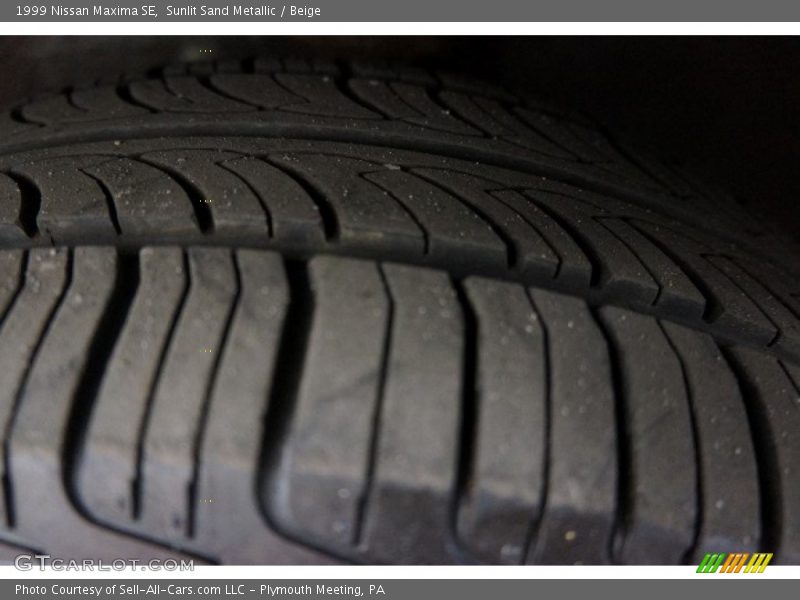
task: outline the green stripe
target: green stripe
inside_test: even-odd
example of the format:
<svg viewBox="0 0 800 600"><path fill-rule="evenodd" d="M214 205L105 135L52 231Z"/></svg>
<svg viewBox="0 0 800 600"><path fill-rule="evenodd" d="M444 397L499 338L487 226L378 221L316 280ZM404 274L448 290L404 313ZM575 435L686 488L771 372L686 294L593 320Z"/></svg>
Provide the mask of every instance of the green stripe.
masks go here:
<svg viewBox="0 0 800 600"><path fill-rule="evenodd" d="M703 559L696 570L697 573L716 573L719 568L723 563L727 556L727 553L706 553Z"/></svg>
<svg viewBox="0 0 800 600"><path fill-rule="evenodd" d="M704 569L711 558L712 555L710 553L706 553L703 559L699 565L696 571L698 573L704 573Z"/></svg>
<svg viewBox="0 0 800 600"><path fill-rule="evenodd" d="M712 573L716 573L719 568L723 563L727 555L726 553L720 553L718 558L716 562L711 568L708 572Z"/></svg>

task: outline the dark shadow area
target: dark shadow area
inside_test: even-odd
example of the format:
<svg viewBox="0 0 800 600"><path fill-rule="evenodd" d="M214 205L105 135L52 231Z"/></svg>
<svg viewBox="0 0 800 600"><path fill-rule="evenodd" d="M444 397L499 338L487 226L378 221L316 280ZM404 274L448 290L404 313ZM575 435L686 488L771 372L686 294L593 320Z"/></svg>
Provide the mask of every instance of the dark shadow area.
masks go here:
<svg viewBox="0 0 800 600"><path fill-rule="evenodd" d="M0 105L11 106L25 98L124 75L142 74L163 65L186 61L239 59L255 56L307 56L402 61L422 66L470 73L580 110L633 143L649 148L669 162L680 166L726 190L800 240L800 181L793 176L800 154L800 39L773 37L281 37L8 37L0 39L0 62L3 66Z"/></svg>

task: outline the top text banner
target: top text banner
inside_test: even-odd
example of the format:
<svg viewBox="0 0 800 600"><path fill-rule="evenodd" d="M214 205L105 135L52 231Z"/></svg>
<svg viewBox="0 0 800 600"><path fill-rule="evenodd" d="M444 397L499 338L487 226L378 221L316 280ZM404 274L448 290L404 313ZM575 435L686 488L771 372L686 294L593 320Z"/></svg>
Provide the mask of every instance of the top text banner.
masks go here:
<svg viewBox="0 0 800 600"><path fill-rule="evenodd" d="M81 22L94 21L117 22L201 22L205 21L256 22L299 21L344 22L795 22L800 21L800 2L795 0L637 0L309 0L292 3L256 1L201 0L197 2L166 0L109 1L105 3L88 0L63 0L59 2L28 2L17 0L4 0L0 5L0 21L41 22Z"/></svg>

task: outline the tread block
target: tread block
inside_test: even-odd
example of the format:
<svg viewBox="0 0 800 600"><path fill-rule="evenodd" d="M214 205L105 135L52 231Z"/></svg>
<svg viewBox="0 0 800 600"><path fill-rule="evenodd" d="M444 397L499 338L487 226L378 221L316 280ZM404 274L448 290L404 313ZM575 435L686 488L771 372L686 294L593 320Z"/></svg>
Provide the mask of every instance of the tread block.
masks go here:
<svg viewBox="0 0 800 600"><path fill-rule="evenodd" d="M728 552L732 547L740 551L757 551L761 532L760 504L757 467L744 402L736 380L719 349L711 337L674 324L662 322L662 326L682 362L690 394L699 457L698 468L701 477L700 522L692 560L699 562L707 552Z"/></svg>
<svg viewBox="0 0 800 600"><path fill-rule="evenodd" d="M592 265L572 235L548 214L543 211L529 198L519 192L512 190L502 190L492 193L495 198L515 211L538 232L559 259L554 277L566 287L588 288L592 277Z"/></svg>
<svg viewBox="0 0 800 600"><path fill-rule="evenodd" d="M222 351L229 319L236 302L238 282L230 251L226 249L191 248L189 252L190 288L166 354L156 386L142 443L141 490L141 527L152 534L180 545L191 532L189 509L193 494L191 486L194 474L197 436L201 430L206 399L218 359Z"/></svg>
<svg viewBox="0 0 800 600"><path fill-rule="evenodd" d="M74 90L63 94L44 97L36 100L22 107L21 111L24 118L34 122L50 124L63 123L76 123L89 122L99 118L114 119L140 116L148 114L147 110L125 101L119 96L116 89L111 86L99 86L94 88Z"/></svg>
<svg viewBox="0 0 800 600"><path fill-rule="evenodd" d="M800 354L800 323L797 316L793 314L785 302L763 286L759 281L752 277L729 258L724 256L708 256L707 260L724 273L753 301L757 301L757 305L764 315L774 326L777 330L777 335L770 344L794 354Z"/></svg>
<svg viewBox="0 0 800 600"><path fill-rule="evenodd" d="M415 168L410 172L451 191L456 197L463 198L468 210L474 214L476 207L495 228L503 233L505 243L513 245L514 257L519 269L530 276L554 277L560 260L552 247L536 228L536 224L528 220L526 215L519 212L496 197L492 190L497 184L461 173L436 169ZM459 223L455 220L450 227L458 227ZM510 252L506 247L506 256Z"/></svg>
<svg viewBox="0 0 800 600"><path fill-rule="evenodd" d="M502 85L495 83L475 80L463 73L443 71L437 71L433 75L438 83L443 87L448 88L462 92L466 94L476 94L478 99L495 100L502 102L511 103L519 102L519 98L509 91Z"/></svg>
<svg viewBox="0 0 800 600"><path fill-rule="evenodd" d="M157 234L165 243L200 236L191 200L180 186L167 173L144 163L126 158L118 158L87 167L85 171L102 181L111 196L120 225L121 235L134 238Z"/></svg>
<svg viewBox="0 0 800 600"><path fill-rule="evenodd" d="M423 68L410 66L389 61L377 60L355 60L349 65L355 77L360 78L389 79L396 79L419 84L432 86L437 84L437 77L428 70Z"/></svg>
<svg viewBox="0 0 800 600"><path fill-rule="evenodd" d="M443 258L453 256L464 265L483 264L487 266L500 266L506 262L506 249L502 240L497 237L489 224L462 199L452 195L413 174L397 170L383 170L364 174L364 178L388 192L408 209L417 219L427 238L427 251L431 256Z"/></svg>
<svg viewBox="0 0 800 600"><path fill-rule="evenodd" d="M480 96L471 96L464 93L443 91L439 94L439 98L456 113L470 124L495 139L499 138L510 143L544 155L563 160L574 160L575 156L561 147L553 143L520 120L517 116L510 112L497 100Z"/></svg>
<svg viewBox="0 0 800 600"><path fill-rule="evenodd" d="M67 423L73 407L73 401L85 368L89 348L95 336L103 334L97 329L109 304L115 284L116 253L112 248L80 247L74 250L71 282L39 347L23 387L20 403L9 439L11 482L19 536L31 540L33 548L46 547L52 556L80 561L84 558L113 555L142 559L176 557L175 553L147 542L122 535L89 522L77 511L63 483L65 446L68 433Z"/></svg>
<svg viewBox="0 0 800 600"><path fill-rule="evenodd" d="M264 202L270 221L272 237L277 241L284 241L289 244L301 246L321 246L325 240L324 224L319 208L299 184L283 171L256 157L240 157L222 161L220 165L234 172L245 181Z"/></svg>
<svg viewBox="0 0 800 600"><path fill-rule="evenodd" d="M394 304L394 315L383 399L378 426L374 470L366 504L361 546L371 562L382 562L421 564L453 562L458 554L451 538L452 518L451 511L455 490L460 429L464 342L464 327L462 313L454 290L447 276L441 272L390 264L383 267Z"/></svg>
<svg viewBox="0 0 800 600"><path fill-rule="evenodd" d="M236 255L241 281L241 291L209 402L208 415L199 457L195 514L196 543L201 548L211 549L226 564L327 563L330 559L319 553L283 539L268 527L253 493L257 480L267 404L275 369L288 367L276 363L278 346L287 314L289 290L280 255L250 250L239 250Z"/></svg>
<svg viewBox="0 0 800 600"><path fill-rule="evenodd" d="M437 131L470 136L480 136L480 131L452 115L450 110L439 105L433 100L424 86L402 82L390 83L373 79L352 79L349 83L350 88L356 96L390 119L401 121L414 125Z"/></svg>
<svg viewBox="0 0 800 600"><path fill-rule="evenodd" d="M756 449L760 456L759 467L765 471L764 481L767 487L762 489L763 509L769 528L763 533L773 544L763 550L775 553L775 563L793 565L800 563L800 480L795 476L800 457L800 392L779 362L772 357L747 348L735 347L730 350L730 358L745 387L746 398L752 405L753 414L751 421Z"/></svg>
<svg viewBox="0 0 800 600"><path fill-rule="evenodd" d="M83 156L85 157L51 159L17 166L14 171L30 179L39 190L41 195L41 204L36 220L41 233L46 236L54 243L64 243L85 241L89 237L94 241L112 241L117 237L109 210L108 200L104 191L96 181L81 170L108 159L101 157Z"/></svg>
<svg viewBox="0 0 800 600"><path fill-rule="evenodd" d="M783 361L782 360L781 364L790 379L794 385L794 387L798 390L798 394L800 394L800 365Z"/></svg>
<svg viewBox="0 0 800 600"><path fill-rule="evenodd" d="M410 122L429 128L470 136L480 136L481 132L464 121L434 99L432 92L424 86L404 82L390 83L390 88L397 98L418 115L406 119Z"/></svg>
<svg viewBox="0 0 800 600"><path fill-rule="evenodd" d="M68 252L63 249L35 249L29 251L24 281L17 297L0 327L0 405L0 430L7 431L14 420L21 388L24 382L27 367L33 358L36 347L46 328L67 280ZM11 267L21 268L22 251L3 251L0 255L0 264L5 272L4 282L13 281L16 288L18 276L9 277L7 269ZM7 523L14 522L13 512L6 505L5 493L2 499L2 512ZM3 459L0 463L0 471L4 477L9 477L6 467L8 457L3 446ZM8 306L12 294L6 294L7 286L3 284L4 305Z"/></svg>
<svg viewBox="0 0 800 600"><path fill-rule="evenodd" d="M583 300L531 288L530 293L536 312L540 315L547 338L549 363L548 395L549 409L548 477L544 511L531 542L526 562L565 564L607 564L610 558L608 552L616 514L618 478L616 425L614 415L614 394L608 349L602 334Z"/></svg>
<svg viewBox="0 0 800 600"><path fill-rule="evenodd" d="M111 248L77 248L73 259L72 280L63 302L59 307L35 360L23 392L23 399L12 435L11 444L15 466L20 465L20 473L28 474L22 465L37 469L53 469L60 465L60 446L63 442L63 426L69 411L70 388L77 385L82 364L86 357L91 340L113 289L116 254ZM20 485L18 491L20 498L33 496L24 486ZM58 398L53 396L52 389L64 389ZM43 460L28 464L28 460L37 456ZM64 355L75 358L63 361ZM51 263L55 271L60 265ZM18 503L22 507L27 503Z"/></svg>
<svg viewBox="0 0 800 600"><path fill-rule="evenodd" d="M599 310L599 317L616 352L619 363L619 384L621 392L623 430L619 433L625 440L624 458L627 462L627 480L623 482L625 495L622 499L624 512L615 546L615 558L624 563L678 564L694 542L698 506L698 481L695 444L689 402L681 364L656 320L624 309L604 307Z"/></svg>
<svg viewBox="0 0 800 600"><path fill-rule="evenodd" d="M2 250L0 253L0 319L4 316L14 300L20 286L20 277L25 266L25 255L23 250ZM40 256L37 252L36 256Z"/></svg>
<svg viewBox="0 0 800 600"><path fill-rule="evenodd" d="M566 119L544 112L534 111L524 107L517 107L514 112L529 126L535 129L567 151L577 156L580 161L598 168L604 175L606 179L617 180L633 186L657 191L662 187L636 165L630 163L609 141L605 136L595 129L573 119Z"/></svg>
<svg viewBox="0 0 800 600"><path fill-rule="evenodd" d="M677 265L656 246L623 219L611 217L603 217L597 220L632 250L659 286L659 293L653 304L668 312L692 319L701 319L705 309L706 301L703 295L694 285L681 268Z"/></svg>
<svg viewBox="0 0 800 600"><path fill-rule="evenodd" d="M725 274L707 260L706 255L710 253L709 248L668 228L641 221L636 221L632 223L663 250L669 253L682 268L693 273L695 283L702 281L702 291L707 299L706 320L736 335L745 335L764 345L772 341L777 333L775 326L768 320L761 309Z"/></svg>
<svg viewBox="0 0 800 600"><path fill-rule="evenodd" d="M216 88L231 97L239 99L245 103L265 109L283 109L290 106L304 104L308 101L278 83L272 74L262 74L227 73L213 75L210 80Z"/></svg>
<svg viewBox="0 0 800 600"><path fill-rule="evenodd" d="M195 76L176 76L155 80L142 80L131 82L128 86L129 93L138 102L154 109L170 112L208 113L223 112L251 112L257 110L252 106L229 98L203 85Z"/></svg>
<svg viewBox="0 0 800 600"><path fill-rule="evenodd" d="M396 252L412 252L422 256L424 249L424 236L419 226L399 203L386 192L361 177L361 173L375 170L374 163L339 156L333 157L317 154L284 154L271 156L273 164L303 178L326 199L335 211L337 241L345 248L357 248L365 245L390 249Z"/></svg>
<svg viewBox="0 0 800 600"><path fill-rule="evenodd" d="M375 263L319 256L309 263L309 276L315 308L303 373L286 444L282 454L277 491L279 502L273 509L281 522L292 529L328 545L348 547L356 543L367 482L374 422L381 388L384 346L387 333L389 304L380 273Z"/></svg>
<svg viewBox="0 0 800 600"><path fill-rule="evenodd" d="M300 113L354 119L381 119L380 115L353 101L339 91L334 78L328 74L314 75L279 73L275 75L276 81L293 92L304 100L303 104L284 106L284 110L300 112Z"/></svg>
<svg viewBox="0 0 800 600"><path fill-rule="evenodd" d="M623 297L627 300L648 305L652 304L658 295L659 287L637 257L615 236L594 219L599 214L585 205L566 196L534 190L526 192L528 196L568 223L567 227L571 230L573 237L584 240L585 246L584 252L591 255L600 273L594 273L595 280L607 293Z"/></svg>
<svg viewBox="0 0 800 600"><path fill-rule="evenodd" d="M27 133L27 135L41 128L43 124L34 123L24 120L20 120L17 116L12 113L7 112L0 116L0 138L8 140L12 140Z"/></svg>
<svg viewBox="0 0 800 600"><path fill-rule="evenodd" d="M107 365L87 427L77 477L77 485L82 501L94 518L128 526L138 515L138 489L140 436L147 419L148 405L173 324L177 318L188 282L182 252L176 248L144 248L139 253L139 284L127 319Z"/></svg>
<svg viewBox="0 0 800 600"><path fill-rule="evenodd" d="M147 153L141 159L165 167L173 178L179 176L193 188L191 192L200 195L195 199L211 216L216 235L231 236L235 239L267 237L268 233L268 218L260 200L244 180L235 173L218 164L239 157L236 153L208 150L175 150L170 151Z"/></svg>
<svg viewBox="0 0 800 600"><path fill-rule="evenodd" d="M98 86L97 88L77 89L71 93L72 102L83 111L86 116L92 115L95 119L99 114L104 118L124 118L139 117L150 113L146 108L134 105L122 98L117 88L112 86ZM79 120L79 115L72 115L72 119Z"/></svg>
<svg viewBox="0 0 800 600"><path fill-rule="evenodd" d="M28 237L22 228L20 222L20 215L23 201L22 194L17 183L10 177L4 174L0 173L0 241L7 243L21 243L27 241Z"/></svg>
<svg viewBox="0 0 800 600"><path fill-rule="evenodd" d="M281 72L306 74L311 73L319 73L331 75L336 75L340 73L340 69L334 60L327 58L311 57L307 58L293 57L281 58L283 59L268 58L263 60L257 59L254 66L257 71L263 69Z"/></svg>
<svg viewBox="0 0 800 600"><path fill-rule="evenodd" d="M458 536L471 552L486 562L518 564L523 560L531 527L538 521L544 495L547 378L544 334L539 320L522 286L480 278L470 278L463 284L478 322L476 391L476 420L473 454L465 497L461 498L457 521Z"/></svg>

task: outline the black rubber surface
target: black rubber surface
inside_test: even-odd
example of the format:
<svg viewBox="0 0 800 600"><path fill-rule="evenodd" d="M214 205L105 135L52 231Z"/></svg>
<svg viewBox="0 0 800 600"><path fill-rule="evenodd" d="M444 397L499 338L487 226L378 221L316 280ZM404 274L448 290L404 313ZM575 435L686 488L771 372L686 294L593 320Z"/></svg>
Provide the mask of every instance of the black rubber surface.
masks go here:
<svg viewBox="0 0 800 600"><path fill-rule="evenodd" d="M157 76L32 100L3 116L0 137L0 405L5 545L69 557L178 555L225 563L682 563L712 551L769 551L782 563L800 563L800 332L799 250L724 197L625 150L580 117L457 77L374 66L293 61L256 61L172 68Z"/></svg>

